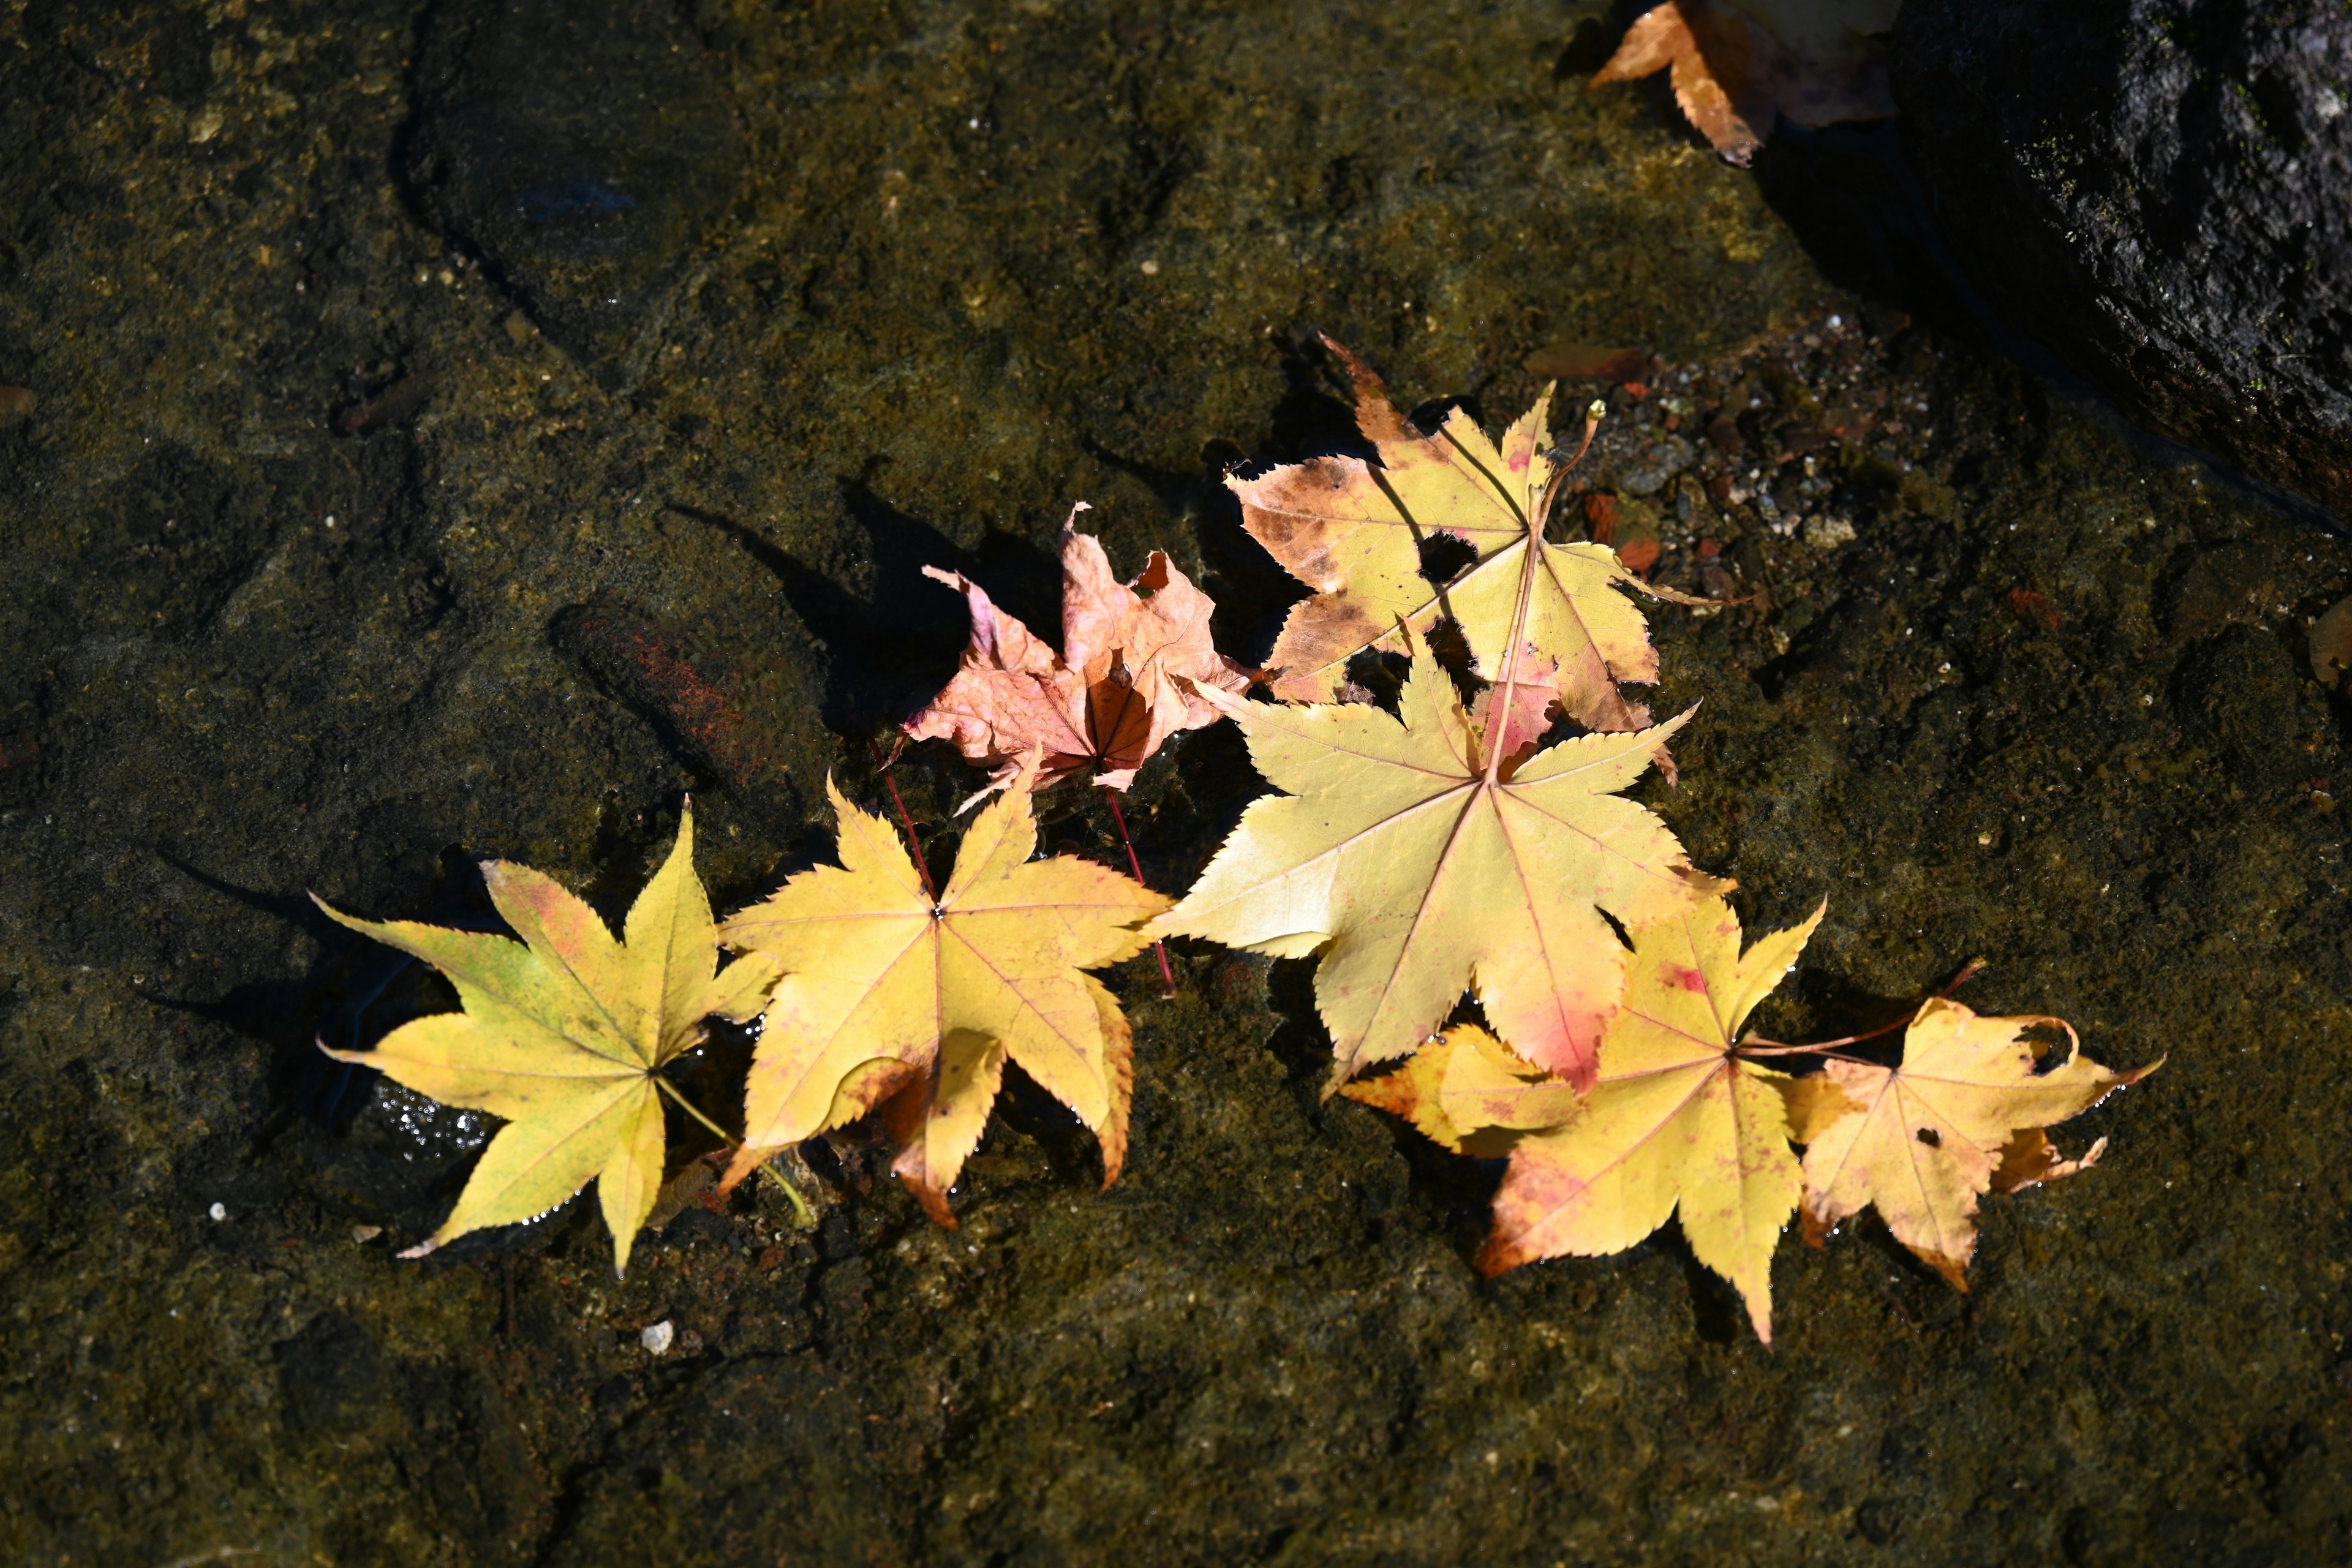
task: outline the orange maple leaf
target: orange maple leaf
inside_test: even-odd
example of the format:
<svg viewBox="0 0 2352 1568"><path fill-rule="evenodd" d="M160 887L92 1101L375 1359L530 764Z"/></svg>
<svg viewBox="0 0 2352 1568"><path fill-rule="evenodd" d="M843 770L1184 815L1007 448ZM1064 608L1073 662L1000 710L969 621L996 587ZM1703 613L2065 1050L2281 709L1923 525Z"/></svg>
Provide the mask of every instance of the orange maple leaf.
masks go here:
<svg viewBox="0 0 2352 1568"><path fill-rule="evenodd" d="M1745 167L1782 116L1805 126L1885 117L1895 113L1879 39L1894 25L1894 0L1667 0L1640 16L1589 87L1635 79L1666 69L1677 103L1688 120L1727 160Z"/></svg>
<svg viewBox="0 0 2352 1568"><path fill-rule="evenodd" d="M964 803L965 806L1012 782L1033 749L1044 752L1034 787L1042 789L1091 768L1097 784L1125 791L1139 768L1171 733L1214 723L1223 714L1194 690L1195 686L1237 694L1248 689L1251 672L1214 651L1209 629L1214 605L1157 550L1133 583L1118 584L1097 539L1074 531L1081 501L1065 523L1060 543L1064 582L1063 647L1058 655L961 574L926 567L925 574L964 595L971 618L971 638L957 674L931 702L901 727L913 739L944 738L993 771L989 787Z"/></svg>
<svg viewBox="0 0 2352 1568"><path fill-rule="evenodd" d="M1770 130L1773 110L1768 103L1743 115L1737 100L1745 94L1750 64L1748 30L1737 18L1718 18L1700 6L1688 16L1675 0L1666 0L1634 21L1614 55L1592 79L1590 87L1636 79L1666 68L1677 104L1689 121L1727 160L1745 166ZM1704 42L1693 24L1694 15L1706 35Z"/></svg>

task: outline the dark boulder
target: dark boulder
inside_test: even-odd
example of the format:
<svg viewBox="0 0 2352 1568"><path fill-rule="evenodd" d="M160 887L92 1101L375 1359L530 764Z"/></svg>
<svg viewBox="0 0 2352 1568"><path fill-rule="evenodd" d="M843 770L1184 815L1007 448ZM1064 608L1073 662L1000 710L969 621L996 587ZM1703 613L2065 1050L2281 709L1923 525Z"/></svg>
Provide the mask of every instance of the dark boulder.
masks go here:
<svg viewBox="0 0 2352 1568"><path fill-rule="evenodd" d="M2352 12L2326 0L1906 0L1894 36L1893 79L1915 158L1934 193L1942 228L1986 306L2011 331L2038 341L2089 385L2153 432L2208 451L2249 476L2341 510L2352 510Z"/></svg>
<svg viewBox="0 0 2352 1568"><path fill-rule="evenodd" d="M548 336L615 388L635 384L687 273L698 237L723 213L739 183L743 146L698 46L667 6L610 0L463 0L436 12L418 68L418 107L405 161L410 190L435 223L480 258Z"/></svg>

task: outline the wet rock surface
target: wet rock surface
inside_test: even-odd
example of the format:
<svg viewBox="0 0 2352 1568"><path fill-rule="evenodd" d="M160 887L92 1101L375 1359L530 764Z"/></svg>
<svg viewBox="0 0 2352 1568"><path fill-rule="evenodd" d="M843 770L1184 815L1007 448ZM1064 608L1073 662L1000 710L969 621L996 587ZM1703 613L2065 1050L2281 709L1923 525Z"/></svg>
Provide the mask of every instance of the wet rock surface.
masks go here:
<svg viewBox="0 0 2352 1568"><path fill-rule="evenodd" d="M1893 75L1907 141L1934 195L1943 232L1989 309L2011 330L2046 347L2093 388L2153 432L2214 455L2256 479L2345 513L2352 508L2352 17L2323 0L2277 5L2183 0L2091 0L2058 7L2018 0L1908 0L1895 26Z"/></svg>
<svg viewBox="0 0 2352 1568"><path fill-rule="evenodd" d="M614 0L458 0L434 7L412 83L417 107L404 146L410 195L455 244L477 257L518 298L532 321L609 386L628 387L639 379L699 239L733 195L740 174L742 141L702 59L702 44L667 7Z"/></svg>
<svg viewBox="0 0 2352 1568"><path fill-rule="evenodd" d="M2346 714L2304 663L2308 620L2352 589L2352 549L2140 458L2010 369L1922 332L1864 330L1756 196L1632 95L1586 95L1555 74L1578 16L1395 7L698 6L689 26L747 137L743 189L618 395L423 221L400 187L415 10L226 2L203 13L28 6L1 16L0 370L37 400L0 438L0 1319L10 1562L1022 1562L2293 1563L2352 1545L2344 1051L2352 892L2341 853ZM880 799L866 739L945 679L964 621L921 564L966 571L1032 625L1054 625L1053 536L1084 498L1122 573L1161 546L1219 598L1225 647L1262 658L1293 588L1240 533L1217 479L1229 460L1293 458L1352 438L1315 326L1365 353L1404 397L1465 398L1495 424L1539 390L1520 364L1562 342L1640 350L1606 426L1575 514L1651 543L1664 581L1747 605L1656 614L1668 711L1700 700L1676 790L1644 791L1759 927L1832 901L1807 969L1759 1024L1782 1039L1874 1026L1979 955L1979 1007L2065 1014L2100 1060L2168 1065L2060 1136L2114 1139L2098 1170L1990 1206L1969 1295L1956 1294L1865 1222L1775 1260L1777 1350L1765 1353L1671 1228L1622 1258L1556 1260L1482 1282L1470 1268L1496 1174L1319 1088L1328 1060L1306 966L1180 946L1173 999L1148 959L1109 977L1136 1023L1138 1089L1128 1174L1102 1194L1093 1142L1034 1090L1013 1085L941 1232L855 1138L817 1152L830 1199L813 1232L768 1194L678 1205L621 1282L587 1205L403 1263L461 1184L484 1129L319 1058L313 1039L368 1039L447 994L317 917L306 889L365 913L480 921L472 856L528 859L618 914L695 795L703 874L730 908L826 850L822 781ZM1129 805L1150 879L1181 886L1258 786L1224 727L1174 742ZM935 861L951 853L968 769L919 748L896 768ZM1100 806L1070 795L1048 812L1048 847L1111 854ZM687 1065L691 1093L723 1104L737 1039Z"/></svg>

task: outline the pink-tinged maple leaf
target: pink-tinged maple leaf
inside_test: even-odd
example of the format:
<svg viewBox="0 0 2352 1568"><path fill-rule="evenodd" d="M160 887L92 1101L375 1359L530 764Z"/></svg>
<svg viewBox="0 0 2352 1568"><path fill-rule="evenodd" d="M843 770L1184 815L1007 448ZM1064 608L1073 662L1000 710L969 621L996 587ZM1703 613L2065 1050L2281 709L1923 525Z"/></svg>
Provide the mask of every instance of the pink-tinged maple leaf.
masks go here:
<svg viewBox="0 0 2352 1568"><path fill-rule="evenodd" d="M992 767L990 791L1009 784L1032 749L1042 750L1037 789L1091 770L1096 784L1125 791L1140 764L1173 732L1211 725L1223 716L1194 687L1238 694L1247 689L1252 673L1215 651L1209 636L1213 602L1157 551L1131 584L1118 583L1098 540L1074 530L1083 501L1074 508L1060 537L1064 585L1062 648L1058 654L962 574L928 567L925 574L964 595L971 617L971 639L956 677L902 728L912 739L947 738L967 757Z"/></svg>

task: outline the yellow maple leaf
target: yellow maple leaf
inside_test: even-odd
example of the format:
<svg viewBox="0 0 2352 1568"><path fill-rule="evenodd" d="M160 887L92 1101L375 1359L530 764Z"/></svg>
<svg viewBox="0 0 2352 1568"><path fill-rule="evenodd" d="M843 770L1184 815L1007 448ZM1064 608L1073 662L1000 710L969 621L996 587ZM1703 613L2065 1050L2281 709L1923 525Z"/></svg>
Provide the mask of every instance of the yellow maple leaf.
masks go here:
<svg viewBox="0 0 2352 1568"><path fill-rule="evenodd" d="M1712 898L1685 916L1637 932L1626 997L1601 1047L1598 1081L1575 1116L1518 1142L1495 1205L1493 1231L1478 1263L1490 1275L1536 1258L1613 1253L1641 1241L1675 1212L1694 1256L1739 1290L1759 1340L1770 1342L1769 1263L1783 1227L1800 1200L1800 1176L1782 1093L1788 1077L1741 1057L1737 1043L1744 1019L1790 968L1823 914L1760 939L1742 954L1738 918L1725 901ZM1474 1099L1450 1099L1448 1114L1473 1124L1497 1119Z"/></svg>
<svg viewBox="0 0 2352 1568"><path fill-rule="evenodd" d="M786 971L771 1003L746 1089L746 1142L722 1181L730 1189L768 1153L879 1109L902 1148L894 1170L940 1224L953 1226L945 1197L978 1140L1009 1059L1094 1129L1103 1147L1107 1185L1123 1164L1131 1051L1128 1024L1108 992L1086 971L1132 957L1145 943L1136 925L1167 909L1171 900L1121 874L1068 855L1032 862L1037 837L1030 802L1037 752L1005 793L973 818L947 885L935 897L895 832L828 785L838 820L840 867L819 867L795 876L767 900L730 918L721 935L730 944L772 954Z"/></svg>
<svg viewBox="0 0 2352 1568"><path fill-rule="evenodd" d="M2071 1047L2063 1063L2044 1066L2045 1047L2029 1035L2037 1025L2067 1029L2061 1019L2032 1016L1982 1017L1960 1004L1938 997L1924 1005L1906 1030L1902 1065L1895 1069L1843 1058L1827 1061L1822 1077L1843 1096L1817 1109L1797 1131L1808 1146L1803 1163L1807 1237L1815 1244L1843 1219L1874 1204L1893 1235L1958 1289L1966 1289L1964 1269L1975 1248L1977 1197L2068 1174L2095 1163L2105 1147L2102 1138L2078 1161L2061 1161L2042 1128L2082 1112L2162 1064L2115 1073Z"/></svg>
<svg viewBox="0 0 2352 1568"><path fill-rule="evenodd" d="M1443 619L1457 621L1483 675L1500 684L1505 652L1514 647L1533 650L1567 715L1590 731L1633 731L1650 724L1649 710L1622 698L1617 681L1654 682L1659 666L1642 613L1618 588L1681 600L1641 582L1605 544L1546 541L1541 533L1555 471L1549 425L1549 390L1496 444L1458 407L1431 437L1416 433L1392 405L1381 379L1339 344L1325 339L1354 379L1360 427L1379 451L1378 468L1352 456L1324 457L1227 483L1242 502L1244 527L1292 574L1317 592L1292 609L1268 661L1275 694L1294 700L1329 700L1350 657L1366 648L1400 647L1400 624L1423 635ZM1422 544L1443 534L1471 547L1475 559L1441 586L1422 576Z"/></svg>
<svg viewBox="0 0 2352 1568"><path fill-rule="evenodd" d="M1451 1028L1419 1049L1394 1071L1343 1085L1340 1094L1402 1118L1424 1135L1452 1151L1486 1158L1507 1158L1521 1132L1556 1126L1574 1116L1583 1102L1566 1081L1517 1058L1486 1030L1472 1025Z"/></svg>
<svg viewBox="0 0 2352 1568"><path fill-rule="evenodd" d="M337 1059L373 1067L407 1087L445 1103L485 1110L506 1121L481 1157L451 1214L431 1237L402 1256L419 1257L474 1229L528 1220L567 1200L593 1178L621 1272L661 1184L666 1147L659 1068L702 1040L708 1016L746 1019L760 1012L779 973L772 959L751 954L719 969L717 933L707 895L692 868L692 816L688 807L668 858L635 900L618 941L591 907L545 874L510 862L485 861L481 873L498 912L522 940L407 921L364 921L315 900L332 920L433 965L456 984L464 1011L419 1018L391 1032L370 1052L326 1051Z"/></svg>
<svg viewBox="0 0 2352 1568"><path fill-rule="evenodd" d="M1741 954L1738 918L1721 898L1709 898L1684 915L1636 931L1625 996L1600 1048L1596 1084L1580 1099L1563 1081L1511 1057L1475 1026L1453 1028L1399 1072L1347 1089L1351 1097L1405 1116L1423 1131L1464 1152L1509 1157L1478 1268L1489 1275L1542 1258L1620 1252L1653 1234L1676 1209L1694 1256L1740 1290L1759 1339L1769 1343L1769 1259L1801 1192L1783 1093L1796 1079L1741 1058L1737 1041L1744 1019L1792 965L1823 914L1759 940Z"/></svg>
<svg viewBox="0 0 2352 1568"><path fill-rule="evenodd" d="M1285 794L1255 801L1191 891L1146 934L1198 936L1282 957L1322 953L1315 982L1318 1007L1335 1042L1335 1087L1366 1066L1412 1052L1472 987L1494 1026L1525 1058L1585 1084L1591 1082L1593 1052L1622 988L1626 952L1604 913L1634 929L1683 913L1696 898L1728 886L1691 868L1672 832L1648 809L1620 796L1687 715L1637 733L1595 733L1559 742L1520 763L1505 753L1487 757L1446 673L1425 651L1414 657L1395 718L1368 704L1303 707L1243 701L1199 689L1241 724L1258 771Z"/></svg>

